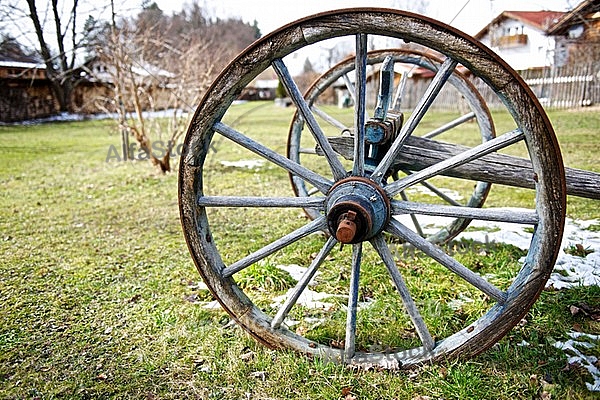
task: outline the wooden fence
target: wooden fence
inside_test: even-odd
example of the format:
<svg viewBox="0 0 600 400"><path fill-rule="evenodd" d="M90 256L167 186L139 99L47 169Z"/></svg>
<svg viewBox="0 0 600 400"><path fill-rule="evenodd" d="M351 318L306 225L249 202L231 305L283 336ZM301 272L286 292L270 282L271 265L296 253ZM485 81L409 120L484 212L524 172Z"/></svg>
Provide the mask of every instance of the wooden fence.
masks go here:
<svg viewBox="0 0 600 400"><path fill-rule="evenodd" d="M542 69L518 71L545 108L576 108L600 105L600 65L593 65L579 65L556 68L550 67ZM434 102L431 109L451 111L464 111L468 106L457 90L450 85L446 85ZM402 109L412 109L423 94L431 79L420 79L412 82L408 85L402 103ZM480 80L475 78L473 82L491 109L502 107L502 102L495 93Z"/></svg>
<svg viewBox="0 0 600 400"><path fill-rule="evenodd" d="M542 69L518 71L545 108L552 109L566 109L586 107L600 105L600 65L593 65L579 65L560 67L550 67ZM501 106L501 101L492 91L480 82L475 83L491 108Z"/></svg>

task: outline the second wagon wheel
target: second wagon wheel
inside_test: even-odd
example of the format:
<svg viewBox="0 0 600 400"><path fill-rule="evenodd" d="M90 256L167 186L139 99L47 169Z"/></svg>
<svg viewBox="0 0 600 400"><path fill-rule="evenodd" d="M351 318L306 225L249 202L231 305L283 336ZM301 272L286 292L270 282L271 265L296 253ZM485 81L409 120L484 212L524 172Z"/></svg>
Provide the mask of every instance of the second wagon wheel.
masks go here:
<svg viewBox="0 0 600 400"><path fill-rule="evenodd" d="M339 112L340 104L343 100L356 102L356 91L354 82L356 61L355 57L349 57L331 68L317 79L304 94L305 101L322 125L330 125L341 134L353 134L353 120ZM483 143L495 137L495 128L491 114L484 100L472 83L455 69L449 77L446 96L452 98L456 107L464 101L464 107L457 107L461 113L438 124L419 136L427 138L445 137L444 133L467 126L471 137L467 134L466 143L480 138ZM407 80L408 76L424 70L430 72L436 71L443 62L434 54L410 48L403 48L368 51L366 64L370 75L384 74L382 67L387 60L393 61L393 71L391 71L391 93L390 111L403 120L404 116L401 111L402 99L408 95ZM453 185L453 182L446 182L453 190L438 187L425 180L420 183L420 191L439 198L440 203L458 206L482 207L491 187L489 182L464 182L460 185ZM288 158L311 169L319 169L317 164L325 164L326 160L316 154L317 145L298 111L290 125L288 141ZM411 226L418 233L429 241L435 243L445 243L452 239L467 227L471 220L465 218L449 219L446 224L426 230L423 221L416 214L410 214ZM321 191L290 172L290 179L295 193L299 196L321 196ZM380 88L375 78L367 82L367 105L374 102L377 92ZM322 213L317 209L304 209L311 219L317 218ZM394 176L412 171L391 170ZM400 196L405 200L410 199L403 191ZM400 79L395 79L396 70L400 71ZM456 186L464 187L461 193L456 190ZM326 164L320 170L326 170Z"/></svg>
<svg viewBox="0 0 600 400"><path fill-rule="evenodd" d="M223 70L200 103L186 136L179 177L179 203L184 234L193 259L205 283L223 307L247 332L266 345L364 366L403 367L436 360L477 354L496 342L521 319L535 301L550 274L559 249L565 213L564 173L558 144L544 110L520 77L490 50L472 38L444 24L416 14L386 9L352 9L327 12L294 22L256 41ZM367 41L382 37L417 43L443 55L443 61L424 94L374 165L365 150ZM342 159L330 143L287 68L288 58L328 39L349 37L356 46L356 95L351 162ZM451 148L413 136L444 84L458 67L467 69L501 99L512 120L495 138L473 146ZM407 213L524 225L531 239L527 254L517 254L512 263L487 267L474 256L453 253L422 238L396 218ZM523 200L502 201L502 208L489 207L494 194L489 195L484 209L403 200L399 193L430 178L447 175L511 185L511 165L495 165L498 151L529 156L532 167L529 178L534 195L523 209ZM273 67L327 160L327 171L314 171L286 157L286 124L279 124L273 109L257 108L250 114L234 102L246 86L267 68ZM296 197L287 184L288 172L318 189L321 197ZM419 257L409 257L393 248L395 238L421 251ZM416 171L393 181L385 178L399 167ZM294 264L305 268L295 281L281 269L291 270ZM305 219L301 209L318 209L320 213L314 220ZM239 112L246 113L248 123L240 125Z"/></svg>

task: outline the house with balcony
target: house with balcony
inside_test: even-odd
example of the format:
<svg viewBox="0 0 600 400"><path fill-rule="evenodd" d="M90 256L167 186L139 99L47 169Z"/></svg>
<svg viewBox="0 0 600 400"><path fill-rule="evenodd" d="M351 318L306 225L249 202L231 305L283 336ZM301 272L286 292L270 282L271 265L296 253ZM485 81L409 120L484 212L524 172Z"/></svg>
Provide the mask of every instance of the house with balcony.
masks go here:
<svg viewBox="0 0 600 400"><path fill-rule="evenodd" d="M489 47L516 70L523 70L547 67L554 63L555 38L546 34L547 30L559 21L567 13L552 11L504 11L474 36Z"/></svg>
<svg viewBox="0 0 600 400"><path fill-rule="evenodd" d="M600 103L600 73L598 69L600 62L600 0L584 0L568 12L542 11L505 11L500 14L475 36L494 51L512 67L519 72L544 106L567 108L588 106Z"/></svg>

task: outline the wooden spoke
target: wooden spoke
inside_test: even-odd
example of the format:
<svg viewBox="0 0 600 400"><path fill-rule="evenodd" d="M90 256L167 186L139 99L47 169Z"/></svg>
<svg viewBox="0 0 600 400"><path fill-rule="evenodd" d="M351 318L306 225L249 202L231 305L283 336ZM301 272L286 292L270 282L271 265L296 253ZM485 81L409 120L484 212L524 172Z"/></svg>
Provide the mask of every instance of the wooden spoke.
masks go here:
<svg viewBox="0 0 600 400"><path fill-rule="evenodd" d="M411 214L415 214L436 216L473 219L480 220L531 225L537 225L539 222L539 218L536 212L532 211L517 211L489 208L477 208L462 206L449 206L429 204L405 201L392 200L392 215Z"/></svg>
<svg viewBox="0 0 600 400"><path fill-rule="evenodd" d="M440 162L390 184L385 189L386 193L392 197L401 191L415 184L440 174L446 171L469 162L518 142L524 138L524 134L520 129L516 129L496 138L490 140L450 158Z"/></svg>
<svg viewBox="0 0 600 400"><path fill-rule="evenodd" d="M393 105L392 107L393 111L397 113L401 111L401 102L405 92L406 84L408 77L409 72L406 72L402 74L401 79L394 97ZM415 65L411 68L411 72L414 69Z"/></svg>
<svg viewBox="0 0 600 400"><path fill-rule="evenodd" d="M315 139L323 151L332 171L334 178L337 180L344 178L347 174L345 169L333 150L311 111L309 106L306 102L297 86L293 80L287 68L281 59L275 59L272 64L273 67L283 84L286 88L292 100L308 126Z"/></svg>
<svg viewBox="0 0 600 400"><path fill-rule="evenodd" d="M463 206L462 204L458 202L451 198L434 185L426 181L421 181L420 184L435 194L440 198L446 202L452 205L457 206Z"/></svg>
<svg viewBox="0 0 600 400"><path fill-rule="evenodd" d="M421 237L425 237L421 226L415 214L414 213L410 213L410 217L417 232ZM400 192L401 197L404 201L408 202L408 198L403 190L402 192Z"/></svg>
<svg viewBox="0 0 600 400"><path fill-rule="evenodd" d="M354 357L355 351L356 327L359 290L360 267L362 254L362 243L353 244L353 249L351 275L349 294L347 315L345 341L345 357L347 363Z"/></svg>
<svg viewBox="0 0 600 400"><path fill-rule="evenodd" d="M377 235L371 242L386 266L391 277L398 291L409 316L426 350L430 351L434 348L435 343L421 315L418 310L414 301L397 267L393 256L382 235Z"/></svg>
<svg viewBox="0 0 600 400"><path fill-rule="evenodd" d="M318 254L313 260L311 264L286 299L271 322L271 327L275 329L279 328L291 309L296 303L298 299L309 283L313 278L317 271L317 270L334 247L338 242L332 235L327 241Z"/></svg>
<svg viewBox="0 0 600 400"><path fill-rule="evenodd" d="M406 227L396 220L392 219L386 230L390 233L410 243L418 249L422 251L445 267L459 276L498 302L503 304L506 300L506 294L496 287L488 282L483 278L469 269L447 254L437 246L429 242Z"/></svg>
<svg viewBox="0 0 600 400"><path fill-rule="evenodd" d="M356 67L355 71L356 93L357 100L355 104L354 117L355 115L354 151L354 159L352 172L354 176L364 176L365 160L365 122L366 100L366 77L367 55L367 35L359 33L356 37L356 52L355 63Z"/></svg>
<svg viewBox="0 0 600 400"><path fill-rule="evenodd" d="M225 268L222 273L223 277L229 277L245 268L262 259L312 233L322 230L326 228L326 222L324 217L314 220L302 227L258 250Z"/></svg>
<svg viewBox="0 0 600 400"><path fill-rule="evenodd" d="M291 173L299 176L309 182L323 193L327 193L332 186L332 182L313 172L297 163L296 163L268 148L253 140L232 128L218 121L213 127L215 131L235 142L245 148L261 156L286 170Z"/></svg>
<svg viewBox="0 0 600 400"><path fill-rule="evenodd" d="M452 59L447 58L442 65L432 80L425 93L408 119L401 129L399 134L388 151L374 171L373 176L376 182L381 182L387 170L391 167L399 153L406 139L415 129L441 90L443 86L454 70L458 62Z"/></svg>
<svg viewBox="0 0 600 400"><path fill-rule="evenodd" d="M324 197L319 198L297 197L270 197L232 196L199 196L197 206L208 207L262 207L269 208L273 207L288 208L314 208L323 209L324 205Z"/></svg>
<svg viewBox="0 0 600 400"><path fill-rule="evenodd" d="M343 124L339 121L329 115L316 106L312 104L311 109L313 113L320 117L327 122L333 126L341 130L341 131L348 130L348 127Z"/></svg>
<svg viewBox="0 0 600 400"><path fill-rule="evenodd" d="M344 83L355 105L357 102L357 98L355 88L348 75L349 74L343 74L342 78L343 78Z"/></svg>
<svg viewBox="0 0 600 400"><path fill-rule="evenodd" d="M430 139L450 130L466 122L471 120L477 116L473 111L469 113L464 115L436 129L422 136L424 138Z"/></svg>

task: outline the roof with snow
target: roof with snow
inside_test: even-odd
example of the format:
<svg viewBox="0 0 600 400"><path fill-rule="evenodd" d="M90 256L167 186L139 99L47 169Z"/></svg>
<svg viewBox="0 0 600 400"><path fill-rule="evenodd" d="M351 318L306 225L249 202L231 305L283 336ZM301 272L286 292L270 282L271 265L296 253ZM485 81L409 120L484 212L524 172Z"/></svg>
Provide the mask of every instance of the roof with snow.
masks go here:
<svg viewBox="0 0 600 400"><path fill-rule="evenodd" d="M11 68L35 69L46 69L46 68L45 64L27 62L15 61L10 61L6 60L4 61L0 61L0 67Z"/></svg>

